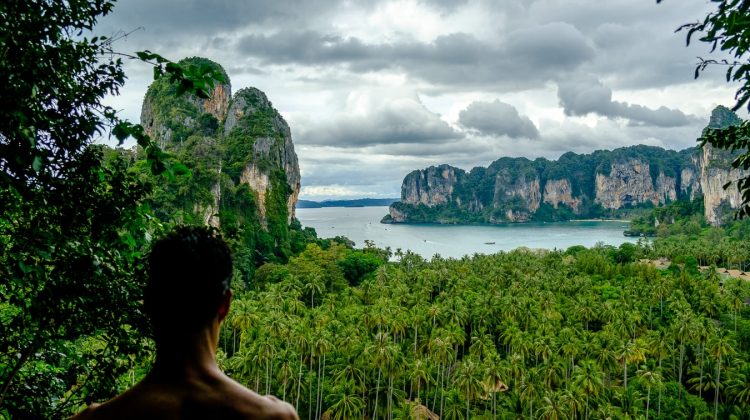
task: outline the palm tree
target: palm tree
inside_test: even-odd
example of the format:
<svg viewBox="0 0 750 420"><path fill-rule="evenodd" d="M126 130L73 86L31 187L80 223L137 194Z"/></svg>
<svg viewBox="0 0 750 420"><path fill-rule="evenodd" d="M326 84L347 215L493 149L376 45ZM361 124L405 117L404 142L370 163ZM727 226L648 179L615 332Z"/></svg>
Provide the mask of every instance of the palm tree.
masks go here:
<svg viewBox="0 0 750 420"><path fill-rule="evenodd" d="M541 393L540 378L539 368L531 368L526 370L526 374L521 378L520 395L521 401L527 404L529 408L529 417L533 420L533 415L534 411L533 409L534 401L538 398Z"/></svg>
<svg viewBox="0 0 750 420"><path fill-rule="evenodd" d="M750 404L750 363L744 363L741 369L736 373L734 378L729 383L727 387L728 392L733 396L733 401L740 404L744 407L748 407Z"/></svg>
<svg viewBox="0 0 750 420"><path fill-rule="evenodd" d="M286 400L286 395L288 383L293 380L294 373L294 369L288 356L289 351L284 351L283 362L282 362L277 374L277 380L281 383L282 387L282 400ZM294 354L293 357L297 357Z"/></svg>
<svg viewBox="0 0 750 420"><path fill-rule="evenodd" d="M332 345L324 331L323 333L318 336L313 345L313 348L318 359L318 368L316 398L316 418L320 418L322 411L322 398L323 396L321 387L325 377L326 357ZM322 355L322 365L321 367L320 359Z"/></svg>
<svg viewBox="0 0 750 420"><path fill-rule="evenodd" d="M486 392L492 394L492 409L493 419L496 418L497 412L497 406L496 401L497 393L507 391L508 387L503 381L505 373L505 370L497 353L494 353L485 360L484 376L483 385Z"/></svg>
<svg viewBox="0 0 750 420"><path fill-rule="evenodd" d="M661 387L661 383L662 379L660 374L656 372L650 370L644 365L637 372L638 376L644 384L647 389L646 419L648 420L649 415L650 401L650 397L651 391L654 386Z"/></svg>
<svg viewBox="0 0 750 420"><path fill-rule="evenodd" d="M413 364L409 372L409 377L412 385L409 389L413 388L413 384L416 380L417 399L420 399L420 393L422 381L423 382L427 383L429 376L428 370L425 362L421 359L417 359ZM411 390L409 398L411 399Z"/></svg>
<svg viewBox="0 0 750 420"><path fill-rule="evenodd" d="M628 384L628 363L639 363L645 361L645 350L641 340L634 341L630 340L622 343L617 357L622 361L623 367L623 378L624 388L627 388Z"/></svg>
<svg viewBox="0 0 750 420"><path fill-rule="evenodd" d="M570 328L564 328L559 333L559 341L561 344L559 349L561 355L565 357L568 362L566 368L566 379L568 379L575 365L575 358L580 350L580 346L574 331Z"/></svg>
<svg viewBox="0 0 750 420"><path fill-rule="evenodd" d="M378 373L375 392L375 399L372 418L377 419L378 398L380 391L380 382L384 368L386 368L390 365L394 358L395 349L391 346L390 339L387 333L380 332L380 333L375 334L374 343L369 346L365 351L369 354L373 364L378 369Z"/></svg>
<svg viewBox="0 0 750 420"><path fill-rule="evenodd" d="M325 287L325 284L322 275L319 273L311 273L304 277L303 284L303 288L305 291L309 291L311 299L311 307L314 308L315 306L315 294L322 294Z"/></svg>
<svg viewBox="0 0 750 420"><path fill-rule="evenodd" d="M337 385L339 384L350 383L353 390L361 390L364 386L364 372L354 362L351 358L342 369L338 371L334 377L334 381Z"/></svg>
<svg viewBox="0 0 750 420"><path fill-rule="evenodd" d="M466 419L470 418L469 413L470 401L479 395L483 389L481 381L481 371L478 364L470 358L467 358L460 363L453 376L453 384L464 394L466 401Z"/></svg>
<svg viewBox="0 0 750 420"><path fill-rule="evenodd" d="M240 347L242 347L242 341L243 333L250 330L260 319L255 308L249 300L239 299L233 301L230 313L231 317L226 324L232 329L233 339L232 354L236 351L237 344L236 335L237 331L240 331Z"/></svg>
<svg viewBox="0 0 750 420"><path fill-rule="evenodd" d="M266 395L270 394L270 380L272 375L271 368L272 362L276 352L275 346L272 343L270 338L266 337L262 342L260 342L258 347L257 352L258 361L265 364L265 375Z"/></svg>
<svg viewBox="0 0 750 420"><path fill-rule="evenodd" d="M541 418L551 420L564 420L572 417L569 413L569 406L567 406L565 396L559 392L547 391L542 399L541 404L537 412L537 413Z"/></svg>
<svg viewBox="0 0 750 420"><path fill-rule="evenodd" d="M634 387L621 389L615 392L615 398L624 415L626 415L632 418L639 416L641 396L640 392Z"/></svg>
<svg viewBox="0 0 750 420"><path fill-rule="evenodd" d="M663 320L664 315L663 314L664 299L668 296L670 292L672 287L667 277L657 277L657 281L654 286L653 290L655 294L659 299L660 305L660 316Z"/></svg>
<svg viewBox="0 0 750 420"><path fill-rule="evenodd" d="M713 338L710 344L710 355L717 359L716 376L716 384L714 396L714 419L718 419L718 406L719 396L721 389L721 375L722 357L733 354L735 351L732 345L733 343L730 337L725 332L721 332Z"/></svg>
<svg viewBox="0 0 750 420"><path fill-rule="evenodd" d="M298 353L300 358L299 361L298 370L297 387L295 401L295 407L298 412L299 410L299 400L301 391L303 360L303 355L307 354L309 347L308 333L304 324L297 324L292 334L293 338L293 348Z"/></svg>
<svg viewBox="0 0 750 420"><path fill-rule="evenodd" d="M743 290L740 283L732 282L727 284L726 291L728 293L729 301L730 308L732 309L734 325L734 332L737 333L737 318L738 314L745 305L745 298Z"/></svg>
<svg viewBox="0 0 750 420"><path fill-rule="evenodd" d="M430 341L430 350L433 356L438 361L438 379L435 383L439 383L439 392L441 396L440 401L440 415L442 418L442 411L444 400L444 395L443 382L446 364L450 361L453 355L449 341L438 336Z"/></svg>
<svg viewBox="0 0 750 420"><path fill-rule="evenodd" d="M456 390L452 390L446 394L445 420L464 420L464 417L461 402L461 398ZM470 420L467 417L466 420ZM440 417L441 419L444 417Z"/></svg>
<svg viewBox="0 0 750 420"><path fill-rule="evenodd" d="M685 354L685 344L693 339L695 331L694 328L695 325L693 313L689 309L679 314L672 325L672 333L676 339L680 342L680 360L678 382L682 383L682 368L684 364Z"/></svg>
<svg viewBox="0 0 750 420"><path fill-rule="evenodd" d="M363 399L358 395L354 389L354 384L347 382L334 387L330 400L335 401L326 412L328 418L332 420L343 420L356 419L361 417L361 411L365 404Z"/></svg>
<svg viewBox="0 0 750 420"><path fill-rule="evenodd" d="M591 360L582 360L574 370L572 376L574 388L586 396L585 409L585 414L584 419L588 419L589 413L589 398L598 396L604 386L603 381L604 374L601 371L596 363Z"/></svg>
<svg viewBox="0 0 750 420"><path fill-rule="evenodd" d="M574 309L574 314L578 320L582 321L585 325L585 329L588 330L589 328L589 322L595 319L595 313L592 301L588 299L584 298L578 301Z"/></svg>

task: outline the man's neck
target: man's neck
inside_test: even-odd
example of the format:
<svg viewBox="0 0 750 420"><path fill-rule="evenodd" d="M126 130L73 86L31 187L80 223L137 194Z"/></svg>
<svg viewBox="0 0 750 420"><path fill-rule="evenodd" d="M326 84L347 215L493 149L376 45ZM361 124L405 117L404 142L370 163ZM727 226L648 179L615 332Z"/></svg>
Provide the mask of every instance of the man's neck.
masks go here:
<svg viewBox="0 0 750 420"><path fill-rule="evenodd" d="M193 376L202 376L220 373L215 357L216 345L215 333L209 327L198 331L181 335L177 338L163 338L157 341L157 357L151 375L161 379L182 378Z"/></svg>

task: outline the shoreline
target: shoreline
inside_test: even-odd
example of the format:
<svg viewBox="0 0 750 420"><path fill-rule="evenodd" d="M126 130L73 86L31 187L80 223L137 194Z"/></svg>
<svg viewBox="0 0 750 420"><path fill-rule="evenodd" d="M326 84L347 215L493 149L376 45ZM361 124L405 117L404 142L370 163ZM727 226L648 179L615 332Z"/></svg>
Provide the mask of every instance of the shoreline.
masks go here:
<svg viewBox="0 0 750 420"><path fill-rule="evenodd" d="M631 223L631 220L621 219L572 219L568 221L575 222L614 222Z"/></svg>
<svg viewBox="0 0 750 420"><path fill-rule="evenodd" d="M380 223L383 224L392 224L415 225L429 225L452 226L507 226L518 225L541 224L566 223L575 222L608 222L631 223L631 220L621 219L575 219L556 221L533 221L492 223L480 222L471 222L463 223L459 222L455 223L441 223L437 221L421 222L415 222L411 221L407 222L401 222L385 221L381 218Z"/></svg>

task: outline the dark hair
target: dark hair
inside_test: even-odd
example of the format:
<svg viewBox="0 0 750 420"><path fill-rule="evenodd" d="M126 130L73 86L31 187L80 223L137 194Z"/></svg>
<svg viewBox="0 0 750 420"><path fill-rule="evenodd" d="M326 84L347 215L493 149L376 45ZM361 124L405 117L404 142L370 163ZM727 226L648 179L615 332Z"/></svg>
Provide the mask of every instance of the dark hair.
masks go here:
<svg viewBox="0 0 750 420"><path fill-rule="evenodd" d="M148 260L148 278L144 298L144 306L157 333L190 331L203 326L215 316L224 296L229 288L233 270L231 251L216 229L207 227L181 226L153 244Z"/></svg>

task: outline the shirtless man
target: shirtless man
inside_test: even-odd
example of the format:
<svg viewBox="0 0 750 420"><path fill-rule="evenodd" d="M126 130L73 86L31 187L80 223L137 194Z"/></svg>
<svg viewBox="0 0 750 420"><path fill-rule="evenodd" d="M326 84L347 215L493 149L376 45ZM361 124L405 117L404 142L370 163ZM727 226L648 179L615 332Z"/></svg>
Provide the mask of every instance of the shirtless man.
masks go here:
<svg viewBox="0 0 750 420"><path fill-rule="evenodd" d="M213 230L206 228L182 227L154 244L149 259L149 276L144 298L144 305L153 325L157 350L155 363L150 372L141 382L117 397L102 404L93 404L73 419L281 419L299 420L293 406L270 396L261 396L247 389L221 372L216 363L215 354L219 338L220 325L228 313L231 297L229 286L232 274L232 259L227 245Z"/></svg>

